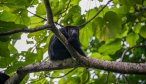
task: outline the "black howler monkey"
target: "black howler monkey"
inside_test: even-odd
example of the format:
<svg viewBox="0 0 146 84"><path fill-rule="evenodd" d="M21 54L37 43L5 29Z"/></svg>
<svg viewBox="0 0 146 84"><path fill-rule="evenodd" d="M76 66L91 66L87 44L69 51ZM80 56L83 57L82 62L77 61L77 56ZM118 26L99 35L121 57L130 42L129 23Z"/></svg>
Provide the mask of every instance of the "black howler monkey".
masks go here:
<svg viewBox="0 0 146 84"><path fill-rule="evenodd" d="M4 84L6 81L7 80L10 78L9 76L5 74L0 72L0 84Z"/></svg>
<svg viewBox="0 0 146 84"><path fill-rule="evenodd" d="M51 60L63 60L69 58L71 58L71 56L67 49L65 47L54 34L51 38L49 45L48 52L49 56ZM66 27L59 29L63 35L67 38L68 41L76 51L79 51L77 52L83 56L85 56L85 55L81 48L81 44L79 40L79 29L75 28L74 28L71 26L66 26Z"/></svg>

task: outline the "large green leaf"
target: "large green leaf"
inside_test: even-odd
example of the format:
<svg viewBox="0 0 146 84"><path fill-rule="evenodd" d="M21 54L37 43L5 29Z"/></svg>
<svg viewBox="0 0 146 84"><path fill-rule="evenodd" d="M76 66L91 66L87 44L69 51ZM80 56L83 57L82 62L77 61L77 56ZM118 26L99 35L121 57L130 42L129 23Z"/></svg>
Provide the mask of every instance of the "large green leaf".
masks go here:
<svg viewBox="0 0 146 84"><path fill-rule="evenodd" d="M8 22L15 22L16 24L29 25L30 23L30 19L27 14L27 11L25 10L19 10L15 13L13 13L6 11L4 11L0 13L0 20Z"/></svg>
<svg viewBox="0 0 146 84"><path fill-rule="evenodd" d="M101 41L105 41L105 40L109 39L108 33L108 29L105 25L105 20L104 22L103 18L99 17L95 19L92 24L92 27L94 34L96 37L97 38Z"/></svg>
<svg viewBox="0 0 146 84"><path fill-rule="evenodd" d="M113 38L118 37L119 33L121 33L122 23L121 22L121 18L114 12L110 11L106 13L104 17L105 23L108 28L108 31L107 29L109 37L115 37Z"/></svg>
<svg viewBox="0 0 146 84"><path fill-rule="evenodd" d="M87 24L87 26L80 30L80 42L82 43L83 47L87 47L89 45L89 41L93 34L92 29L92 24L88 23L90 24Z"/></svg>
<svg viewBox="0 0 146 84"><path fill-rule="evenodd" d="M36 14L41 15L45 15L46 14L45 7L43 3L42 3L38 4L38 5L36 9Z"/></svg>
<svg viewBox="0 0 146 84"><path fill-rule="evenodd" d="M2 11L4 12L0 12L0 20L8 22L12 22L15 21L16 15L11 13L12 12Z"/></svg>
<svg viewBox="0 0 146 84"><path fill-rule="evenodd" d="M100 53L106 54L110 54L111 55L116 53L116 51L120 50L122 48L121 41L120 39L116 39L111 41L110 41L107 43L101 46L98 50Z"/></svg>
<svg viewBox="0 0 146 84"><path fill-rule="evenodd" d="M130 47L135 46L138 39L139 39L139 35L133 32L131 32L131 34L130 32L126 38L126 42L128 43Z"/></svg>

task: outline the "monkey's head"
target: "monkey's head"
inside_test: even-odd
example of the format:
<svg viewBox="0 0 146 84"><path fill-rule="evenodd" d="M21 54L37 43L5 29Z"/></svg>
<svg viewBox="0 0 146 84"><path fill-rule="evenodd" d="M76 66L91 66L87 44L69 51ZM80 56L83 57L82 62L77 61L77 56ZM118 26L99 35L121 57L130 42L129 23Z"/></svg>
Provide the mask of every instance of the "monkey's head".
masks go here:
<svg viewBox="0 0 146 84"><path fill-rule="evenodd" d="M79 28L75 26L66 26L65 29L68 34L71 40L72 39L78 39L79 41Z"/></svg>

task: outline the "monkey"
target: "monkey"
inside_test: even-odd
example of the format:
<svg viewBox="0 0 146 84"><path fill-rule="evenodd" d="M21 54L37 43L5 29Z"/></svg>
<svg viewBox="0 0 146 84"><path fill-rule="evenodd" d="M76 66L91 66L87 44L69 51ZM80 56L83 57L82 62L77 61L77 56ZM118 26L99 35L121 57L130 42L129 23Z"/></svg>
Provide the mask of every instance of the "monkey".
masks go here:
<svg viewBox="0 0 146 84"><path fill-rule="evenodd" d="M5 74L0 72L0 84L4 84L6 81L7 80L10 78L9 76Z"/></svg>
<svg viewBox="0 0 146 84"><path fill-rule="evenodd" d="M65 47L56 36L55 33L51 38L49 43L48 52L50 59L51 60L63 60L69 58L71 58L71 56L67 49ZM73 27L74 26L67 26L58 30L60 30L60 31L66 38L71 45L80 55L85 56L85 55L82 49L81 48L81 44L79 40L79 27L78 29Z"/></svg>

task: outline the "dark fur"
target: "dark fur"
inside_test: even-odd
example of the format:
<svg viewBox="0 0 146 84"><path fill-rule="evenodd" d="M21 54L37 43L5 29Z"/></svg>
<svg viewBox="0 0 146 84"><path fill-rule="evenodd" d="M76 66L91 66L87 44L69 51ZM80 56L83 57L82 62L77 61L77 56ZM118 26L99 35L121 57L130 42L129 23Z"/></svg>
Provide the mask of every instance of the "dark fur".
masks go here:
<svg viewBox="0 0 146 84"><path fill-rule="evenodd" d="M7 80L9 79L9 76L5 74L0 72L0 84L4 84L6 81Z"/></svg>
<svg viewBox="0 0 146 84"><path fill-rule="evenodd" d="M49 51L48 49L49 56L51 60L65 60L63 59L71 58L71 56L67 49L65 47L59 40L55 35L53 35L50 41L49 46ZM84 52L82 51L80 42L79 41L79 31L80 30L76 29L65 27L66 28L61 28L60 30L61 32L67 39L74 49L80 53L78 54L82 54L80 55L85 56Z"/></svg>

